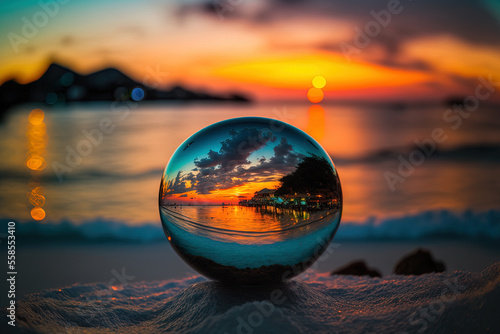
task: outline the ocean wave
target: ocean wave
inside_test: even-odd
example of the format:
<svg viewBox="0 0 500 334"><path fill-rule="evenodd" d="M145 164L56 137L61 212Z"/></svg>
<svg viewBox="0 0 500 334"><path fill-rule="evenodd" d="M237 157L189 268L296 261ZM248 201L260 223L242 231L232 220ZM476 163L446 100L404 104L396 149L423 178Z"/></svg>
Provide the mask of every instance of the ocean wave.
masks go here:
<svg viewBox="0 0 500 334"><path fill-rule="evenodd" d="M127 282L112 286L102 283L75 285L28 295L17 303L16 313L17 319L17 329L32 333L193 333L366 333L483 333L495 329L498 323L498 302L500 295L500 263L496 263L480 273L460 272L427 274L420 276L391 276L380 278L349 276L332 276L312 271L285 284L275 286L246 288L225 285L196 276L178 280L154 282ZM5 320L6 308L0 312Z"/></svg>
<svg viewBox="0 0 500 334"><path fill-rule="evenodd" d="M478 240L500 240L500 211L494 210L483 212L476 212L468 210L458 214L445 210L423 212L411 215L382 219L370 218L363 222L341 222L339 229L335 237L334 241L351 240L407 240L435 238L456 238ZM160 223L147 223L140 225L132 225L100 219L88 222L76 223L67 221L47 223L29 222L17 222L17 228L16 232L19 238L33 242L76 241L97 241L142 242L163 241L165 237ZM2 226L6 229L8 219L2 219Z"/></svg>
<svg viewBox="0 0 500 334"><path fill-rule="evenodd" d="M484 212L475 212L471 210L467 210L461 213L454 213L447 210L437 210L435 211L428 211L410 215L379 220L372 218L362 223L342 223L337 234L336 238L343 240L402 239L445 238L483 239L500 240L500 211L496 210L491 210Z"/></svg>

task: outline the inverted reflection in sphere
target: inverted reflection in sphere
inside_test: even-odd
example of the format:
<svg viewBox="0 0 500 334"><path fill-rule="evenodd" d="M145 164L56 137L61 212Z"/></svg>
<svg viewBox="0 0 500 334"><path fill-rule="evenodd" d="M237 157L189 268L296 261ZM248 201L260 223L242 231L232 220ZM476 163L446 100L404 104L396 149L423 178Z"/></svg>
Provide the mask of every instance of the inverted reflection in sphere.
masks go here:
<svg viewBox="0 0 500 334"><path fill-rule="evenodd" d="M301 130L280 121L264 118L249 117L228 120L214 124L201 130L186 140L176 151L166 167L161 182L159 199L161 219L165 233L172 246L185 261L200 273L208 277L233 284L250 285L284 281L305 271L327 248L339 226L342 208L342 194L339 178L330 157L316 141Z"/></svg>

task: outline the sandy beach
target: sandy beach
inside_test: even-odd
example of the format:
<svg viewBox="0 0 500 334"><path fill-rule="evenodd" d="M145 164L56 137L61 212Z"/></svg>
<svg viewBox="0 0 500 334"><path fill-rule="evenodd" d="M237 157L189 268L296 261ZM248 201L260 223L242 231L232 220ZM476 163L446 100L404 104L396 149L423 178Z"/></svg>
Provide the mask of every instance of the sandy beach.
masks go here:
<svg viewBox="0 0 500 334"><path fill-rule="evenodd" d="M154 242L149 244L135 243L105 243L95 244L83 243L69 244L65 243L28 245L20 245L18 252L19 275L17 284L18 296L23 298L26 294L73 285L101 282L108 282L115 277L113 271L121 273L123 267L126 274L134 277L133 282L180 279L197 274L173 250L166 240L162 242ZM396 262L404 255L420 247L430 249L436 258L445 262L448 273L458 270L479 272L494 263L500 261L500 247L492 242L479 242L456 240L436 240L423 242L385 242L381 241L371 242L356 242L350 241L333 243L334 251L332 256L322 257L312 267L320 273L328 273L349 262L358 259L365 259L370 266L379 269L383 275L390 275Z"/></svg>
<svg viewBox="0 0 500 334"><path fill-rule="evenodd" d="M363 332L406 333L440 333L445 332L462 333L494 331L497 323L497 304L500 293L500 262L478 273L459 271L418 276L390 276L383 278L375 278L352 276L329 276L313 270L299 278L288 283L255 288L235 287L209 281L197 276L182 279L146 282L127 282L117 285L104 282L84 285L76 285L29 295L18 303L16 332L41 333L65 332L122 333L272 333L278 332L295 333L331 333L333 327L337 333Z"/></svg>

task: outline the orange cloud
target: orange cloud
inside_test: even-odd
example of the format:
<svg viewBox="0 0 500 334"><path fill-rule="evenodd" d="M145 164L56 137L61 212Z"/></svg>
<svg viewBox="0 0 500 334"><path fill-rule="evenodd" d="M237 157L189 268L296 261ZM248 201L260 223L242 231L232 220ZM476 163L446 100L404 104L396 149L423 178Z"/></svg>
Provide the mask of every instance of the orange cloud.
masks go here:
<svg viewBox="0 0 500 334"><path fill-rule="evenodd" d="M471 44L448 35L441 35L430 38L422 38L406 44L404 50L406 55L411 58L421 59L431 64L436 68L444 72L450 73L466 77L474 77L478 75L487 75L492 74L497 76L500 72L500 62L498 61L500 56L500 49L497 47L471 45Z"/></svg>

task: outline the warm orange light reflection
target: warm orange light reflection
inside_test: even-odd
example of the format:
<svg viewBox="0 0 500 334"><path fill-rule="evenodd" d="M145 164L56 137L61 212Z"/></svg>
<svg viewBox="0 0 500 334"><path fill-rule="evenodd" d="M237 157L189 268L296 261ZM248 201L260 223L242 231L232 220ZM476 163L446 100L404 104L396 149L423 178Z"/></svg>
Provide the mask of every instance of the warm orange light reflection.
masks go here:
<svg viewBox="0 0 500 334"><path fill-rule="evenodd" d="M307 94L307 97L310 102L314 103L318 103L322 101L324 97L324 94L322 90L314 87L312 88L310 88Z"/></svg>
<svg viewBox="0 0 500 334"><path fill-rule="evenodd" d="M28 116L28 123L26 136L28 153L27 151L26 165L30 170L38 172L46 168L47 163L44 157L47 139L46 132L46 126L44 122L44 112L40 109L33 109ZM34 206L31 210L30 214L33 219L39 221L45 218L46 214L42 206L44 206L46 199L44 195L46 190L38 184L39 173L32 173L32 180L29 184L29 186L32 190L27 195L30 204Z"/></svg>
<svg viewBox="0 0 500 334"><path fill-rule="evenodd" d="M39 221L44 219L46 215L45 211L40 207L34 207L31 211L31 217L36 220Z"/></svg>
<svg viewBox="0 0 500 334"><path fill-rule="evenodd" d="M30 113L28 119L30 123L34 125L38 125L42 123L44 119L44 112L40 109L33 109Z"/></svg>
<svg viewBox="0 0 500 334"><path fill-rule="evenodd" d="M36 194L44 195L45 193L45 188L42 186L34 186L36 187L32 189L31 193Z"/></svg>
<svg viewBox="0 0 500 334"><path fill-rule="evenodd" d="M42 195L38 194L31 192L33 193L29 193L28 197L29 201L32 205L36 207L40 207L44 205L45 203L45 197Z"/></svg>
<svg viewBox="0 0 500 334"><path fill-rule="evenodd" d="M46 127L44 123L44 112L39 109L33 109L30 113L28 117L29 122L28 126L28 130L26 134L28 141L28 154L26 162L26 166L30 169L35 171L39 171L44 169L47 165L45 160L42 155L45 153L46 141Z"/></svg>
<svg viewBox="0 0 500 334"><path fill-rule="evenodd" d="M223 234L220 235L214 234L210 236L215 240L222 240L225 242L236 242L242 244L268 244L283 240L287 238L302 236L306 233L309 233L331 220L328 219L324 220L327 216L331 218L331 214L336 213L335 209L329 210L323 210L319 212L306 212L299 209L287 208L283 208L272 206L251 207L234 205L230 206L222 206L208 205L206 206L189 206L163 207L162 210L178 215L182 215L190 218L193 222L214 228L224 230L246 232L279 232L287 230L287 233L268 233L259 235L258 237L237 233ZM197 227L187 224L182 227L191 233L198 233ZM314 222L319 223L312 226L307 222ZM289 230L290 227L295 227L295 230ZM173 239L175 241L175 235Z"/></svg>
<svg viewBox="0 0 500 334"><path fill-rule="evenodd" d="M46 162L44 158L36 154L32 154L28 159L26 163L27 167L31 169L32 170L37 170L35 171L43 170L46 166Z"/></svg>
<svg viewBox="0 0 500 334"><path fill-rule="evenodd" d="M325 133L325 111L321 105L311 105L308 111L308 122L306 132L319 142L321 142L324 137Z"/></svg>

